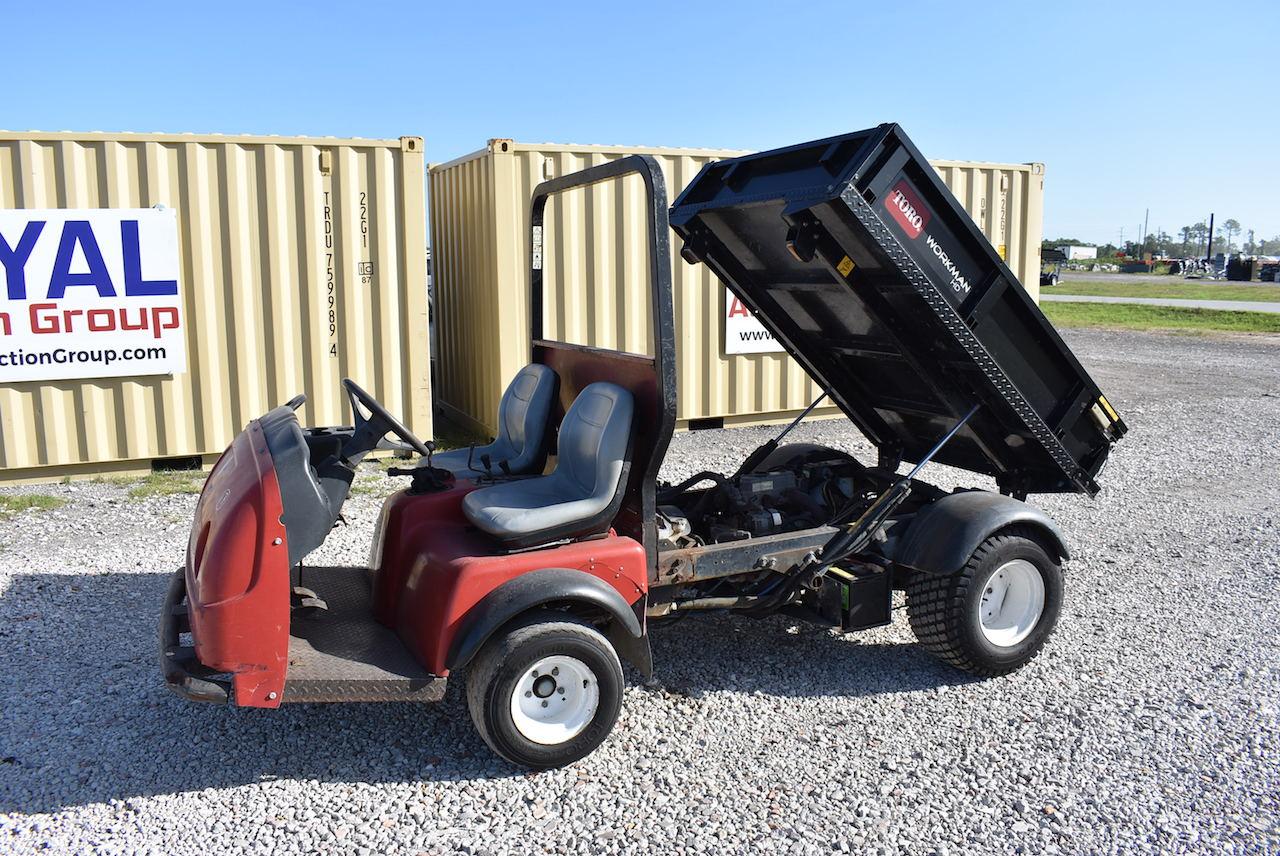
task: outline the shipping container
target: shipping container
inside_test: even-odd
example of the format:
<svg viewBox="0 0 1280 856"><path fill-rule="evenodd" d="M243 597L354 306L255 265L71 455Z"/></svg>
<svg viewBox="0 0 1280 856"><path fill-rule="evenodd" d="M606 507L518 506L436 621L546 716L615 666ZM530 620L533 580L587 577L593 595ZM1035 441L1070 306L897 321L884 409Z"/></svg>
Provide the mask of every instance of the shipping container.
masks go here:
<svg viewBox="0 0 1280 856"><path fill-rule="evenodd" d="M410 135L396 140L143 134L0 132L0 214L13 209L170 209L177 220L178 287L186 370L165 375L33 380L0 384L0 481L38 480L82 473L143 470L157 459L208 458L221 452L245 423L299 393L308 395L301 417L306 425L349 424L352 418L339 381L350 375L423 437L431 436L423 141Z"/></svg>
<svg viewBox="0 0 1280 856"><path fill-rule="evenodd" d="M430 168L429 189L435 306L438 335L436 400L445 415L474 430L492 434L498 401L507 382L528 360L528 206L534 186L545 180L638 152L656 157L674 199L708 162L745 153L725 150L529 144L494 138L484 150ZM561 195L548 204L544 264L550 288L545 316L549 335L603 347L644 350L648 335L643 187L635 177ZM673 261L678 349L678 414L680 427L754 424L787 420L809 404L821 391L786 353L727 353L725 323L733 299L707 267L687 265L677 257ZM1038 299L1044 165L933 161L934 168L1034 298ZM817 414L837 414L836 408L822 408Z"/></svg>

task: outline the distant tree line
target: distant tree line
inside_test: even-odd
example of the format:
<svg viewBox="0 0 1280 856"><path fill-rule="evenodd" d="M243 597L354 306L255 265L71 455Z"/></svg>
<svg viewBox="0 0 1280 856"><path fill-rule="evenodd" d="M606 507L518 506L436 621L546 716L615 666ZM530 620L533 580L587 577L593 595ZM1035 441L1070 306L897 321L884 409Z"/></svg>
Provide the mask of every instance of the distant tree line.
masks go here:
<svg viewBox="0 0 1280 856"><path fill-rule="evenodd" d="M1146 236L1144 242L1125 241L1123 246L1110 243L1098 245L1098 258L1112 257L1122 252L1127 256L1140 256L1146 253L1175 258L1202 257L1206 255L1205 245L1208 235L1208 222L1202 221L1182 227L1173 234L1158 230ZM1244 229L1236 219L1226 219L1215 224L1212 250L1208 255L1241 253L1245 255L1280 255L1280 235L1265 240L1258 237L1253 229ZM1067 245L1078 246L1091 246L1088 242L1072 238L1061 238L1042 241L1042 249Z"/></svg>

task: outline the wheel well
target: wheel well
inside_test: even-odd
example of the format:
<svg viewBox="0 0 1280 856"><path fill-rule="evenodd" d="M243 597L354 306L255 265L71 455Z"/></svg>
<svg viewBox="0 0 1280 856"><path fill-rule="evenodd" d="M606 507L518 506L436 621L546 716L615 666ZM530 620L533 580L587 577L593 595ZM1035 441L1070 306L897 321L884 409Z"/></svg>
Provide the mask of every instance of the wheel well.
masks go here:
<svg viewBox="0 0 1280 856"><path fill-rule="evenodd" d="M993 532L988 538L1003 535L1010 535L1023 537L1036 543L1057 564L1061 565L1064 559L1060 545L1054 535L1043 527L1031 522L1015 522L1002 527Z"/></svg>
<svg viewBox="0 0 1280 856"><path fill-rule="evenodd" d="M890 549L889 558L900 565L927 573L946 575L956 572L985 540L995 534L1014 530L1025 533L1060 562L1070 556L1061 533L1043 511L1020 501L986 491L953 492L924 507L907 526L905 534Z"/></svg>
<svg viewBox="0 0 1280 856"><path fill-rule="evenodd" d="M464 668L494 635L534 610L555 610L589 622L601 629L619 652L643 669L648 659L648 643L644 628L644 597L629 605L614 588L599 578L578 570L559 568L550 568L527 573L505 583L489 593L467 613L450 643L446 664L449 669ZM637 639L642 643L643 653L633 644Z"/></svg>
<svg viewBox="0 0 1280 856"><path fill-rule="evenodd" d="M580 600L563 599L530 605L500 625L493 628L485 635L482 645L524 623L535 613L558 613L587 623L604 633L616 619L605 610L594 604Z"/></svg>
<svg viewBox="0 0 1280 856"><path fill-rule="evenodd" d="M985 537L981 543L1002 535L1010 535L1023 537L1036 543L1057 565L1062 566L1065 557L1055 536L1043 527L1030 522L1014 522L998 528ZM897 564L893 585L895 590L905 591L913 578L938 576L934 573Z"/></svg>
<svg viewBox="0 0 1280 856"><path fill-rule="evenodd" d="M613 616L598 605L584 601L571 599L549 601L525 611L522 616L531 611L543 610L547 611L564 612L599 627L604 626L616 620Z"/></svg>
<svg viewBox="0 0 1280 856"><path fill-rule="evenodd" d="M633 636L622 620L597 604L582 600L568 599L559 599L531 606L513 617L485 637L484 643L507 632L527 619L534 612L558 612L589 623L604 635L621 658L639 670L647 680L653 677L652 654L646 630L640 637ZM647 598L640 598L635 609L643 628L644 624L643 613Z"/></svg>

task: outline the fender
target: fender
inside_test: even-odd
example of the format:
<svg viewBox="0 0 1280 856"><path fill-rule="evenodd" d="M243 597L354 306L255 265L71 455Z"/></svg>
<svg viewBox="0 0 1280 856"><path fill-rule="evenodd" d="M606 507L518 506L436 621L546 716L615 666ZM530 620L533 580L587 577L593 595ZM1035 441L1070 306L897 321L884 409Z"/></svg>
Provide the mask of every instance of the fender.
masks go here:
<svg viewBox="0 0 1280 856"><path fill-rule="evenodd" d="M509 581L489 593L470 610L451 643L446 664L450 670L465 667L495 631L528 610L551 603L578 603L598 608L611 617L609 636L617 648L642 671L649 672L651 667L646 635L637 614L615 589L601 579L583 571L563 568L550 568L529 572Z"/></svg>
<svg viewBox="0 0 1280 856"><path fill-rule="evenodd" d="M1060 560L1068 559L1070 555L1061 530L1042 510L1010 497L986 491L974 490L949 494L921 510L910 523L905 534L887 557L897 564L936 575L948 575L958 572L981 543L997 531L1013 524L1027 525L1039 531L1044 537L1045 545L1057 553Z"/></svg>

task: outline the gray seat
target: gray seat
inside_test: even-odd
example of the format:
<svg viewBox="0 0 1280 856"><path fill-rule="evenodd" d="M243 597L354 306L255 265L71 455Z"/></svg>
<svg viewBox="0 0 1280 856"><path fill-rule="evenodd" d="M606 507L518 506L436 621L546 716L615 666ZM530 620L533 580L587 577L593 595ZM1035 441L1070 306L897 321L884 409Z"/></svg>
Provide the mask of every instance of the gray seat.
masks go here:
<svg viewBox="0 0 1280 856"><path fill-rule="evenodd" d="M499 404L498 417L498 435L492 443L473 449L457 449L433 455L433 466L445 469L460 478L473 478L487 473L482 462L485 455L489 456L492 474L504 475L501 463L506 462L508 474L521 475L540 472L545 465L547 424L558 381L556 373L546 365L530 364L522 369L509 384Z"/></svg>
<svg viewBox="0 0 1280 856"><path fill-rule="evenodd" d="M463 512L471 523L510 546L522 547L563 539L598 534L606 531L621 504L629 467L634 404L630 392L612 383L596 382L582 390L567 412L560 427L557 468L549 475L482 488L469 493L463 500Z"/></svg>

